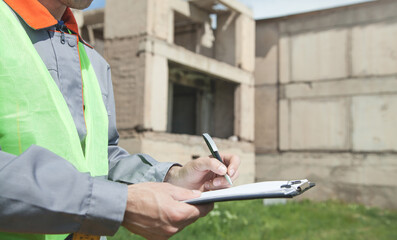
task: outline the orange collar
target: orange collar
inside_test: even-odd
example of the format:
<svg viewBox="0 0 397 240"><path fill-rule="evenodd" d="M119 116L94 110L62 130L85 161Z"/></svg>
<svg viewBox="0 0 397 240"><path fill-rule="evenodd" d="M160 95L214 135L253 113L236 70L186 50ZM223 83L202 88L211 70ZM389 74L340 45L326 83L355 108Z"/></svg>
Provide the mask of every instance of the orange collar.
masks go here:
<svg viewBox="0 0 397 240"><path fill-rule="evenodd" d="M56 25L58 22L43 5L36 0L4 0L30 27L36 30L50 27ZM67 28L78 34L79 34L78 30L78 26L76 21L70 8L67 8L63 16L62 17L62 21L64 21Z"/></svg>

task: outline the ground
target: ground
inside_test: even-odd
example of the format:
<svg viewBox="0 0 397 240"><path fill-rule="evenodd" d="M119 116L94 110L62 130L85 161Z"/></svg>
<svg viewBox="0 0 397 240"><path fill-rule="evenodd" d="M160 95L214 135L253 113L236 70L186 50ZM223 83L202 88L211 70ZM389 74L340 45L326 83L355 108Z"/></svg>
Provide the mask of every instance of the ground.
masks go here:
<svg viewBox="0 0 397 240"><path fill-rule="evenodd" d="M397 211L373 208L355 204L348 204L332 201L323 202L299 201L295 199L284 205L264 206L261 200L257 200L217 203L214 210L206 217L199 220L170 239L177 240L187 239L192 240L198 239L213 240L225 239L232 240L253 240L292 239L296 240L325 239L336 239L340 240L349 239L397 239ZM143 238L129 234L126 230L122 229L110 240L124 240L128 239L137 240Z"/></svg>

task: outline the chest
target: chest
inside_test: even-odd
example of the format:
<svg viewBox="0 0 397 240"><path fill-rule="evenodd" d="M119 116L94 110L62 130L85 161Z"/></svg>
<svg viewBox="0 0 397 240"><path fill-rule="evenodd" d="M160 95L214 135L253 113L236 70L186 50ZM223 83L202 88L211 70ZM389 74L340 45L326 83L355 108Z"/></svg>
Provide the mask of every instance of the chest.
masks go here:
<svg viewBox="0 0 397 240"><path fill-rule="evenodd" d="M48 29L35 31L29 28L25 28L33 44L63 96L72 116L81 140L85 139L86 133L86 128L84 120L84 110L83 87L78 46L78 36L71 34L59 32L54 29Z"/></svg>

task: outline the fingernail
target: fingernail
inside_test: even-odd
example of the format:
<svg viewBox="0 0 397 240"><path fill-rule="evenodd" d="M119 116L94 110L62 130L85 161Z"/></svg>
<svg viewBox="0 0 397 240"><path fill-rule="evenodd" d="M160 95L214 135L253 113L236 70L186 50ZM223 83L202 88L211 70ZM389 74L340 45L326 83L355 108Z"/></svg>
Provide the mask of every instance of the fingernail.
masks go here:
<svg viewBox="0 0 397 240"><path fill-rule="evenodd" d="M221 180L219 179L214 179L213 184L215 186L220 186L221 184Z"/></svg>
<svg viewBox="0 0 397 240"><path fill-rule="evenodd" d="M223 165L220 165L218 168L219 171L223 173L226 173L227 172L227 168Z"/></svg>
<svg viewBox="0 0 397 240"><path fill-rule="evenodd" d="M230 169L229 171L229 175L232 176L234 175L235 171L234 169Z"/></svg>

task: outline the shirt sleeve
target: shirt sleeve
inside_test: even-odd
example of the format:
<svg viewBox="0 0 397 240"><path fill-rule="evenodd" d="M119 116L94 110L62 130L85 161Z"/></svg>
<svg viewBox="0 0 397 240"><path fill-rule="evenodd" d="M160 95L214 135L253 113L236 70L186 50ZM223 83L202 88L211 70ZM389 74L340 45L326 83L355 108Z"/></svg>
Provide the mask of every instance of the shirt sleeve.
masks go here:
<svg viewBox="0 0 397 240"><path fill-rule="evenodd" d="M95 235L113 235L119 227L123 219L127 198L127 185L92 177L87 173L82 173L66 160L41 147L34 145L18 156L1 151L0 152L0 231L25 233L56 234L78 232Z"/></svg>
<svg viewBox="0 0 397 240"><path fill-rule="evenodd" d="M109 170L108 177L110 180L129 184L133 184L143 182L163 182L166 175L171 167L180 164L167 162L159 162L147 154L137 154L131 155L125 150L117 145L119 140L119 135L116 126L116 119L115 104L110 69L108 67L108 95L106 104L108 113L109 121L108 134L109 144L108 148Z"/></svg>

